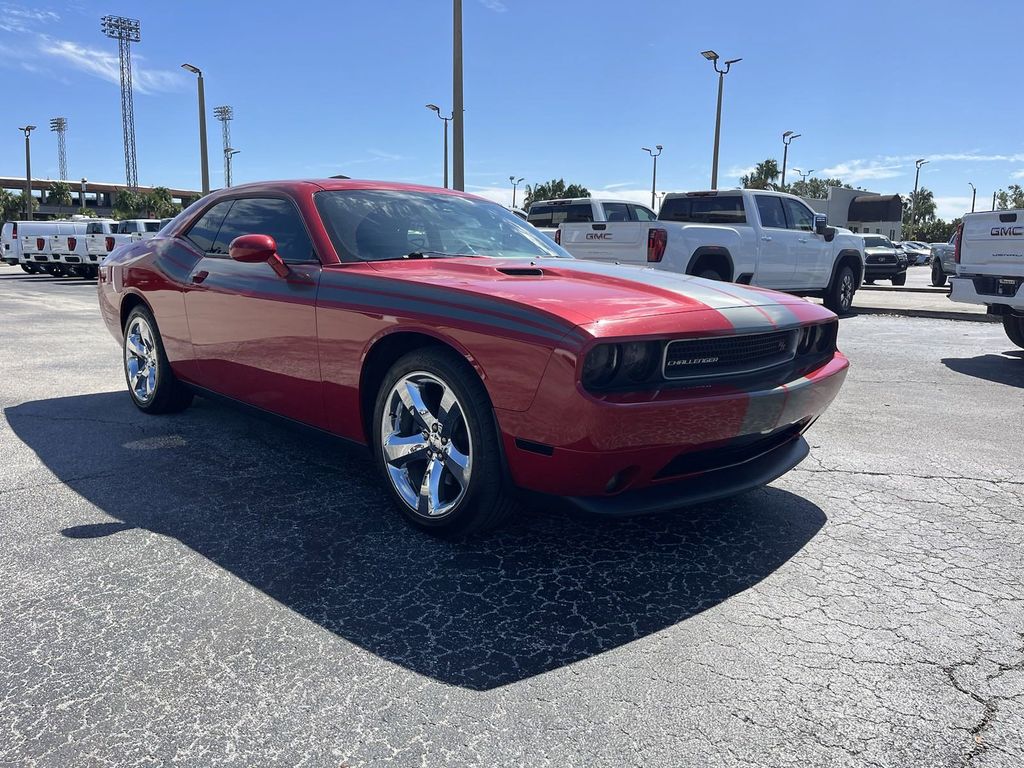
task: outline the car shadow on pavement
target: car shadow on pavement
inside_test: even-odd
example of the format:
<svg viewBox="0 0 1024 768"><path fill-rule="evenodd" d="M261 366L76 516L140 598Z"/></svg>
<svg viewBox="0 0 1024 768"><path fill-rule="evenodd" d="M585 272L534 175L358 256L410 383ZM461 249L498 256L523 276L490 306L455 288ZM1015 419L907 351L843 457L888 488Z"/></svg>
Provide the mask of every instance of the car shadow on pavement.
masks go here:
<svg viewBox="0 0 1024 768"><path fill-rule="evenodd" d="M308 619L388 661L443 682L476 690L495 688L580 661L670 627L756 585L793 557L822 528L826 515L810 501L776 488L759 489L731 500L655 517L613 521L532 508L499 532L457 543L438 540L407 527L393 510L365 452L201 399L183 415L150 418L135 410L126 393L116 392L34 401L5 409L9 426L59 480L115 521L89 519L60 531L101 558L106 546L133 547L132 530L143 529L173 538Z"/></svg>
<svg viewBox="0 0 1024 768"><path fill-rule="evenodd" d="M1015 349L1002 354L985 354L968 358L943 358L942 363L955 372L987 380L995 383L1024 388L1024 352Z"/></svg>

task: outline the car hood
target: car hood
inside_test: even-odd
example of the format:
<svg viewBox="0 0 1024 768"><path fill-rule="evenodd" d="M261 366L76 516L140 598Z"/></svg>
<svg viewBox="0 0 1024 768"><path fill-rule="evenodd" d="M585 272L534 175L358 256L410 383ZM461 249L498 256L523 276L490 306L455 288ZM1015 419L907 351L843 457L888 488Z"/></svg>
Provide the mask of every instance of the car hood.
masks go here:
<svg viewBox="0 0 1024 768"><path fill-rule="evenodd" d="M616 328L625 333L628 321L655 316L662 318L701 312L725 319L724 328L753 325L769 328L834 317L828 310L796 297L753 287L698 278L645 267L562 259L447 258L373 263L374 269L387 277L436 286L441 302L445 292L469 293L488 297L498 303L514 303L560 318L574 325L602 326L601 336ZM651 332L663 323L647 323L637 332ZM680 327L678 320L669 324Z"/></svg>

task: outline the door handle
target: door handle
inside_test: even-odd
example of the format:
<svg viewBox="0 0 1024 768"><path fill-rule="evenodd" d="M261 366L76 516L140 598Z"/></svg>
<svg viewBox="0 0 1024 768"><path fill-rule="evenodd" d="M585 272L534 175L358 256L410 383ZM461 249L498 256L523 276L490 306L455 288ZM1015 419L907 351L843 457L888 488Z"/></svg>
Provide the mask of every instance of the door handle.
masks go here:
<svg viewBox="0 0 1024 768"><path fill-rule="evenodd" d="M765 242L769 242L772 240L772 236L762 235L760 239Z"/></svg>
<svg viewBox="0 0 1024 768"><path fill-rule="evenodd" d="M203 282L209 275L208 271L203 270L194 274L191 279L192 283L199 284Z"/></svg>

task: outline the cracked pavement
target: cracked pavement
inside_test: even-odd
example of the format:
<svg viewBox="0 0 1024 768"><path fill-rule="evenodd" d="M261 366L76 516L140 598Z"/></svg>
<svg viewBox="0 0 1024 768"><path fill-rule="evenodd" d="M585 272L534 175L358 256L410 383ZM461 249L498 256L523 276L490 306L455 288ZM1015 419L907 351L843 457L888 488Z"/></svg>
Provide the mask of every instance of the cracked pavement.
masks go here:
<svg viewBox="0 0 1024 768"><path fill-rule="evenodd" d="M771 486L728 501L643 520L596 520L556 509L529 509L511 526L486 538L455 544L435 541L402 525L361 452L202 399L179 417L145 417L131 406L120 374L118 350L99 321L93 286L78 280L30 277L0 270L0 456L0 766L674 766L1018 766L1024 763L1024 474L1024 354L1014 351L997 324L867 316L842 320L839 343L854 363L843 393L808 435L812 457Z"/></svg>

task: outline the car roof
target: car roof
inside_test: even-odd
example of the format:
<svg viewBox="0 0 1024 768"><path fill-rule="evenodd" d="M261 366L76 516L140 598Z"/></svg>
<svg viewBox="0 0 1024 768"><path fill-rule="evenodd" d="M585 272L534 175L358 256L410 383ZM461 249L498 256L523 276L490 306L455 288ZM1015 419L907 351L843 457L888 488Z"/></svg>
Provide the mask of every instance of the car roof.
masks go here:
<svg viewBox="0 0 1024 768"><path fill-rule="evenodd" d="M402 191L447 194L489 202L493 202L485 198L458 190L398 182L357 179L336 179L332 178L320 179L275 180L249 183L219 190L213 194L224 195L251 192L283 191L295 194L302 194L314 191L376 190L383 191Z"/></svg>

